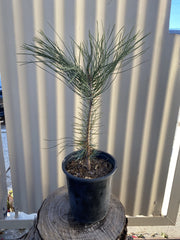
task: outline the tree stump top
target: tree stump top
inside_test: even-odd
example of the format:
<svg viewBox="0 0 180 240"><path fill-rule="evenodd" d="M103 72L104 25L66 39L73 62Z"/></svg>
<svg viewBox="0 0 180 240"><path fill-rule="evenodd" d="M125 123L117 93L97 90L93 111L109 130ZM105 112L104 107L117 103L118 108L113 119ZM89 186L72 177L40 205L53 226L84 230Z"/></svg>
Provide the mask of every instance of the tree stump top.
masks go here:
<svg viewBox="0 0 180 240"><path fill-rule="evenodd" d="M102 220L94 224L86 225L81 225L73 220L70 210L67 188L63 187L56 190L53 194L49 195L47 199L45 199L38 213L38 217L33 227L29 232L25 239L29 239L60 240L112 240L125 239L126 233L126 220L124 208L120 202L113 195L111 198L110 207L107 216Z"/></svg>
<svg viewBox="0 0 180 240"><path fill-rule="evenodd" d="M94 224L86 225L81 225L74 221L71 215L67 190L65 187L58 189L46 199L43 203L39 213L37 227L41 236L44 240L57 239L70 240L68 239L83 240L95 240L93 239L100 240L115 240L122 232L126 224L125 212L122 205L116 198L112 196L109 211L105 219L101 221Z"/></svg>

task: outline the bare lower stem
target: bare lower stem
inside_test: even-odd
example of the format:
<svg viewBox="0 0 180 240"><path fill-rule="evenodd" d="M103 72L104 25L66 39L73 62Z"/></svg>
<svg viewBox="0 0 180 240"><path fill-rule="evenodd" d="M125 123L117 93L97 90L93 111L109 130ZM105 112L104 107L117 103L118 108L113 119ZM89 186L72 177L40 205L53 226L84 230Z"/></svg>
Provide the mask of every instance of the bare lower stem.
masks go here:
<svg viewBox="0 0 180 240"><path fill-rule="evenodd" d="M86 160L86 164L89 171L91 168L90 162L91 148L91 120L92 106L93 104L91 99L90 98L89 103L88 115L87 120L87 128L86 132L87 130L86 135L87 147Z"/></svg>

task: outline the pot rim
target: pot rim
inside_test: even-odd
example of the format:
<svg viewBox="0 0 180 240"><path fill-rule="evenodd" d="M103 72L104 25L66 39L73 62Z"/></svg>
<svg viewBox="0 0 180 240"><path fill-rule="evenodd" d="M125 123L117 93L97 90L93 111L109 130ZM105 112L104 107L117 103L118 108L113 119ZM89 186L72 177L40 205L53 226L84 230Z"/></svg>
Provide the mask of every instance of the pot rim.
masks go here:
<svg viewBox="0 0 180 240"><path fill-rule="evenodd" d="M105 155L107 160L108 160L112 163L113 167L112 171L110 172L106 175L101 177L90 179L81 178L73 175L67 172L66 167L65 169L66 165L66 164L70 158L70 156L77 152L78 151L74 151L67 155L62 162L62 167L63 171L66 175L67 176L72 179L79 181L88 182L97 182L102 181L110 177L110 176L114 175L115 171L116 173L117 167L117 163L114 157L108 153L100 150L98 150L97 149L98 155Z"/></svg>

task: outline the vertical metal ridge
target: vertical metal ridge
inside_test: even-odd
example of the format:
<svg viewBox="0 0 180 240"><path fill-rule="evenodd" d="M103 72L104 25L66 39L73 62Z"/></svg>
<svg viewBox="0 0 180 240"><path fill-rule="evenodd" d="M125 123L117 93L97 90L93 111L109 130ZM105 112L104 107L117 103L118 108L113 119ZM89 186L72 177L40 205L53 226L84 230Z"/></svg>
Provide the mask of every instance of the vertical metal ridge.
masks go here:
<svg viewBox="0 0 180 240"><path fill-rule="evenodd" d="M155 213L156 211L161 213L161 208L162 204L163 196L162 194L159 194L159 190L161 187L161 191L163 191L165 187L165 181L162 182L161 178L162 179L165 174L166 179L167 177L167 172L170 160L170 158L166 160L166 164L164 158L164 153L166 146L166 139L168 135L168 129L170 125L173 125L169 122L171 121L172 123L172 117L170 121L171 114L171 108L173 107L172 100L173 102L173 97L175 93L176 82L178 65L178 54L177 50L179 45L179 40L178 42L176 37L175 39L174 46L173 48L170 67L169 71L169 75L167 79L167 86L166 90L164 107L161 125L159 140L154 171L154 176L152 180L151 196L150 201L149 209L149 213L150 215L153 211ZM155 207L154 203L158 201L158 202Z"/></svg>
<svg viewBox="0 0 180 240"><path fill-rule="evenodd" d="M115 143L116 127L117 123L118 103L118 96L120 84L120 78L119 75L117 80L112 87L110 98L110 110L109 115L110 121L109 119L108 133L107 152L114 154L115 148Z"/></svg>
<svg viewBox="0 0 180 240"><path fill-rule="evenodd" d="M150 76L149 83L149 87L147 99L147 105L145 119L144 130L142 142L142 146L140 160L140 166L139 171L140 173L138 177L136 197L135 206L136 212L138 212L141 214L146 214L147 208L144 204L145 199L143 194L145 190L145 186L144 183L146 178L147 180L147 174L151 173L148 185L151 184L151 175L153 175L152 170L153 172L153 168L152 167L151 172L148 171L148 157L149 149L153 146L150 146L150 141L152 130L153 115L155 114L153 111L155 107L155 101L157 88L157 84L159 80L158 77L159 68L158 68L160 61L161 61L160 56L162 50L161 43L163 36L163 25L164 25L166 9L167 5L165 5L163 1L160 1L159 4L158 9L160 9L158 12L158 20L157 20L155 36L153 53L152 58L152 63ZM148 191L147 187L146 186L146 191ZM148 200L145 202L148 203Z"/></svg>
<svg viewBox="0 0 180 240"><path fill-rule="evenodd" d="M16 89L18 85L18 80L16 64L16 58L15 37L14 32L13 9L12 2L1 1L1 15L2 16L1 23L1 39L2 41L0 45L4 47L0 49L0 50L3 57L1 63L0 67L2 84L4 92L3 95L4 107L6 107L7 118L6 119L8 133L7 135L10 148L9 153L9 157L11 169L11 177L13 181L14 200L15 206L19 208L22 207L27 208L27 203L26 203L27 196L24 196L25 202L22 202L22 195L17 195L22 187L25 180L24 168L23 157L22 142L21 119L19 118L20 114L19 101L19 87L16 92L12 89ZM14 124L16 121L16 128L14 128ZM18 185L15 184L18 183Z"/></svg>
<svg viewBox="0 0 180 240"><path fill-rule="evenodd" d="M67 0L65 1L64 2L64 15L65 19L64 24L64 39L63 39L67 47L68 46L70 49L71 45L71 38L75 40L75 1L71 0ZM66 87L65 88L65 122L66 120L65 129L65 137L71 138L73 139L74 138L73 125L74 116L75 108L75 103L74 101L75 95L71 90ZM69 147L65 149L65 154L67 154L74 150L74 148L73 147Z"/></svg>
<svg viewBox="0 0 180 240"><path fill-rule="evenodd" d="M47 124L46 113L46 109L45 105L46 101L45 93L46 89L45 84L46 74L38 67L36 67L36 71L37 91L37 95L38 115L38 127L39 135L40 155L40 161L41 177L42 187L41 185L42 191L42 195L43 199L47 196L48 192L48 182L49 178L48 169L48 157L47 152L44 150L47 149L47 145L44 143L44 139L47 139ZM34 29L35 35L37 35L39 30L43 30L44 26L43 21L44 12L43 11L43 2L41 1L37 1L33 0L33 7L34 25Z"/></svg>
<svg viewBox="0 0 180 240"><path fill-rule="evenodd" d="M61 144L63 139L65 136L66 123L65 114L65 87L63 83L59 80L57 75L57 79L55 79L56 83L56 109L57 115L56 113L57 133L57 138L56 142L57 146L56 150L57 152L57 184L59 187L65 185L65 177L62 170L61 165L63 160L65 156L65 152L64 151L60 153L61 149L60 150L60 145L57 144ZM55 40L62 49L64 48L63 44L60 38L64 39L64 18L65 20L64 11L64 0L60 1L59 0L55 0L54 9L55 7L55 16L54 20L55 24L55 32L56 30L55 36Z"/></svg>
<svg viewBox="0 0 180 240"><path fill-rule="evenodd" d="M137 105L137 101L139 92L139 88L141 71L142 66L138 66L139 63L142 62L143 56L139 57L140 58L135 58L132 64L130 86L130 93L128 106L127 121L125 141L125 146L123 160L122 178L121 185L121 192L120 194L122 202L127 203L129 213L133 211L134 200L134 196L136 193L135 189L136 185L136 175L139 164L137 158L135 157L137 149L136 144L137 146L136 138L134 138L134 130L139 126L135 125L137 117L136 111L138 106ZM146 2L142 1L138 1L137 11L136 24L135 31L138 32L139 28L144 30L146 7ZM143 45L138 51L143 50ZM130 184L133 180L134 185ZM134 175L132 172L132 166L133 169ZM143 8L143 14L141 12ZM136 164L133 162L136 161ZM135 168L133 166L137 166Z"/></svg>
<svg viewBox="0 0 180 240"><path fill-rule="evenodd" d="M75 2L75 17L74 22L75 36L75 40L77 44L80 44L83 40L84 42L85 34L85 21L84 23L85 15L85 5L86 1L80 0L81 1L77 0ZM81 98L76 93L74 96L74 123L75 129L80 123L80 118L79 114L81 114L80 110L81 106ZM77 139L79 138L79 134L76 130L74 133L74 138ZM78 50L76 47L76 53L78 57ZM81 58L81 60L81 66L83 63Z"/></svg>
<svg viewBox="0 0 180 240"><path fill-rule="evenodd" d="M124 99L123 93L125 92L124 88L126 89L124 85L127 79L123 79L125 74L121 73L123 74L118 74L118 75L111 89L110 107L110 111L109 115L110 115L108 130L108 139L107 150L112 154L113 154L117 161L118 170L116 174L113 179L113 193L121 199L120 193L121 189L120 187L121 183L122 170L122 161L123 149L124 145L122 142L124 130L123 131L121 130L125 128L124 127L122 123L123 121L126 117L126 111L123 111L123 114L121 114L122 110L122 103ZM115 29L116 34L125 24L126 9L127 1L125 0L123 1L117 1L117 7L115 12L116 16L115 21L116 22ZM119 182L119 184L116 183Z"/></svg>
<svg viewBox="0 0 180 240"><path fill-rule="evenodd" d="M108 136L107 147L107 151L113 154L114 154L115 148L115 141L116 131L117 121L118 107L119 89L121 84L121 80L122 80L121 74L119 74L116 79L114 83L111 88L110 101L109 123L108 130ZM125 13L126 5L126 1L118 1L117 3L116 16L116 20L115 18L116 23L115 30L116 34L124 25L125 17L123 14L119 14L120 10L121 11Z"/></svg>
<svg viewBox="0 0 180 240"><path fill-rule="evenodd" d="M53 192L57 187L57 174L53 174L57 171L57 157L56 148L49 149L51 141L57 139L57 120L56 103L57 105L56 98L56 80L53 72L53 74L46 73L44 81L45 81L45 112L47 120L47 135L43 139L44 142L47 141L47 147L46 152L48 155L48 160L47 164L49 180L48 187L48 192ZM54 15L55 15L54 0L50 5L48 0L44 0L43 3L44 25L44 30L47 35L54 41L55 39L55 34L54 30L52 30L48 23L51 23L54 29L55 22Z"/></svg>
<svg viewBox="0 0 180 240"><path fill-rule="evenodd" d="M37 158L39 160L39 145L38 120L37 94L36 89L36 79L35 70L32 66L27 68L19 63L24 61L27 59L17 54L21 52L21 47L25 41L29 41L32 37L34 33L34 23L29 27L29 22L33 22L33 6L31 2L20 4L20 1L17 1L15 5L13 1L14 32L15 37L17 64L18 83L16 87L19 89L19 103L21 124L22 140L22 151L23 153L21 165L24 165L25 173L25 177L24 181L21 181L22 186L20 187L20 191L23 191L27 198L26 203L28 206L28 212L35 208L38 209L39 205L39 201L42 201L40 171L41 173L39 161L37 162ZM23 21L25 15L26 13L26 21ZM37 184L33 184L36 180ZM28 14L26 12L28 8ZM28 27L28 33L26 30Z"/></svg>
<svg viewBox="0 0 180 240"><path fill-rule="evenodd" d="M22 159L18 162L23 161L25 173L24 174L24 178L22 183L20 184L22 185L20 191L22 190L22 186L25 190L25 194L27 199L26 202L28 210L30 208L28 198L32 203L33 201L31 192L32 186L32 169L30 161L28 161L28 156L31 155L31 145L29 141L30 139L29 118L29 112L27 111L28 107L27 90L27 83L23 80L27 79L27 72L25 68L19 69L19 66L17 66L17 83L19 102L21 124L21 128L22 136L21 134L22 142ZM15 42L15 46L16 52L20 50L19 49L20 42L22 46L22 44L21 40L24 41L24 36L22 18L23 18L22 13L23 9L22 11L23 6L19 4L19 0L15 5L13 1L13 14L14 26ZM19 60L16 55L17 61L19 61ZM26 127L26 123L27 121L28 125ZM19 90L22 89L22 91ZM29 189L29 191L26 190Z"/></svg>
<svg viewBox="0 0 180 240"><path fill-rule="evenodd" d="M95 24L95 34L97 33L97 29L99 32L100 37L103 31L103 28L101 27L106 27L101 25L104 24L105 20L106 6L106 0L101 0L103 1L96 1L96 5L95 20L96 21ZM95 147L96 145L98 149L101 147L100 138L99 134L94 137L94 141ZM100 114L101 117L102 113L102 107L101 105L97 111L97 114ZM100 132L100 128L101 124L100 119L97 122L98 128L97 132Z"/></svg>

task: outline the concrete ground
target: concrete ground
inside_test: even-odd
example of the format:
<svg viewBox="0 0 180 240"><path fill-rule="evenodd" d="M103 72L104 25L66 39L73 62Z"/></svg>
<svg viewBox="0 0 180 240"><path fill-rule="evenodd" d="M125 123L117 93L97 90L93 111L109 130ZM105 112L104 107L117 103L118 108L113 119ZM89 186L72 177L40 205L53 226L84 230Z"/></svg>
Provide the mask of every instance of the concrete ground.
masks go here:
<svg viewBox="0 0 180 240"><path fill-rule="evenodd" d="M129 226L128 229L128 234L138 236L142 235L146 238L152 238L152 237L156 238L168 236L166 237L173 239L173 238L178 239L180 239L180 206L179 209L176 224L175 226Z"/></svg>

